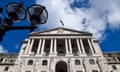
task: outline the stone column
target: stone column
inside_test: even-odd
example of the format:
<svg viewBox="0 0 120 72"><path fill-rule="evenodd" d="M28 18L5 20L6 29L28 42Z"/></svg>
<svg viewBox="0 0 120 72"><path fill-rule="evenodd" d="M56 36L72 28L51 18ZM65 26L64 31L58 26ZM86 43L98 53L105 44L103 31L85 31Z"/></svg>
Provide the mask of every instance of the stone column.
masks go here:
<svg viewBox="0 0 120 72"><path fill-rule="evenodd" d="M68 54L69 53L68 48L67 37L65 40L65 44L66 54Z"/></svg>
<svg viewBox="0 0 120 72"><path fill-rule="evenodd" d="M72 48L71 43L71 39L69 37L69 44L70 54L72 54Z"/></svg>
<svg viewBox="0 0 120 72"><path fill-rule="evenodd" d="M78 50L80 56L81 51L80 48L80 44L78 39L76 39Z"/></svg>
<svg viewBox="0 0 120 72"><path fill-rule="evenodd" d="M28 54L29 49L30 45L30 41L32 40L29 39L25 50L25 54Z"/></svg>
<svg viewBox="0 0 120 72"><path fill-rule="evenodd" d="M94 52L92 46L90 42L90 39L88 39L88 43L91 51L93 55Z"/></svg>
<svg viewBox="0 0 120 72"><path fill-rule="evenodd" d="M41 44L42 42L40 38L39 43L37 53L39 56L41 48Z"/></svg>
<svg viewBox="0 0 120 72"><path fill-rule="evenodd" d="M43 56L44 52L44 48L45 44L45 39L43 39L43 41L41 49L41 53Z"/></svg>
<svg viewBox="0 0 120 72"><path fill-rule="evenodd" d="M51 39L50 50L50 54L54 53L53 52L52 49L53 51L53 39Z"/></svg>
<svg viewBox="0 0 120 72"><path fill-rule="evenodd" d="M29 54L33 53L31 51L33 47L34 39L32 39L29 49Z"/></svg>
<svg viewBox="0 0 120 72"><path fill-rule="evenodd" d="M83 54L86 54L85 51L83 44L82 39L80 39L81 49Z"/></svg>
<svg viewBox="0 0 120 72"><path fill-rule="evenodd" d="M5 59L4 57L2 62L3 64L6 60L6 57Z"/></svg>
<svg viewBox="0 0 120 72"><path fill-rule="evenodd" d="M54 42L54 54L57 54L57 42L55 37Z"/></svg>

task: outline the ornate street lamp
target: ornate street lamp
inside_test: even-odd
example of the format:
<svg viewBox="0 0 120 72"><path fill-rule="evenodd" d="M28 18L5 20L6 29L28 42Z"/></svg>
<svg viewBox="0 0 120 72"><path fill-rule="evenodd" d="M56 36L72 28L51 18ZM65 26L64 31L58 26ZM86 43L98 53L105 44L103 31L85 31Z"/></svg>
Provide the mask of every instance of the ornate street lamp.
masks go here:
<svg viewBox="0 0 120 72"><path fill-rule="evenodd" d="M8 18L12 20L13 21L17 21L24 20L26 15L25 14L25 10L22 3L18 4L20 3L13 3L15 2L11 3L6 6L6 10Z"/></svg>
<svg viewBox="0 0 120 72"><path fill-rule="evenodd" d="M45 7L40 5L35 4L31 6L27 9L27 16L30 23L33 24L37 25L38 24L42 24L46 23L48 16L47 9L46 11Z"/></svg>
<svg viewBox="0 0 120 72"><path fill-rule="evenodd" d="M33 4L35 5L31 5L31 6L27 8L27 16L29 23L30 21L31 26L37 26L38 24L42 24L46 23L46 22L48 18L48 13L44 6L39 5L37 4Z"/></svg>
<svg viewBox="0 0 120 72"><path fill-rule="evenodd" d="M48 13L45 7L41 5L37 4L34 4L28 7L26 11L25 8L24 10L23 3L17 3L14 2L10 3L6 6L7 18L6 17L3 21L3 25L2 22L2 18L1 16L2 12L2 8L0 8L0 40L1 42L2 38L6 31L13 30L17 30L30 29L30 31L33 31L36 27L37 29L37 25L46 23L48 18ZM27 17L28 20L30 24L29 26L13 26L13 22L18 22L22 21Z"/></svg>

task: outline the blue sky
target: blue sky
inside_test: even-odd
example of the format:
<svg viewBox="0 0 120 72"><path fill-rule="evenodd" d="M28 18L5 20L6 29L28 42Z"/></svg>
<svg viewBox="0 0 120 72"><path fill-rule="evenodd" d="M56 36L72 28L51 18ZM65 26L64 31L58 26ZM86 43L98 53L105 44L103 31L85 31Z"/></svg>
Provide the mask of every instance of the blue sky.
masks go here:
<svg viewBox="0 0 120 72"><path fill-rule="evenodd" d="M120 12L120 4L119 6L120 1L118 0L115 1L111 0L105 0L107 1L101 0L35 0L0 0L0 7L3 7L4 9L2 16L4 20L5 17L6 19L5 10L5 6L10 2L24 2L25 9L32 4L34 4L35 3L44 5L47 8L49 15L47 23L39 26L35 31L39 31L48 29L53 28L59 27L60 25L60 19L62 19L64 23L66 28L70 28L72 27L74 29L84 31L88 31L94 34L92 35L99 40L101 49L105 52L109 52L120 51L120 43L119 45L120 37L120 17L118 17ZM4 36L2 41L0 43L0 52L19 52L21 45L23 40L28 37L29 30L20 30L22 31L15 30L17 31L12 31L6 32L5 36ZM29 25L28 21L26 20L25 20L21 22L15 22L14 25Z"/></svg>

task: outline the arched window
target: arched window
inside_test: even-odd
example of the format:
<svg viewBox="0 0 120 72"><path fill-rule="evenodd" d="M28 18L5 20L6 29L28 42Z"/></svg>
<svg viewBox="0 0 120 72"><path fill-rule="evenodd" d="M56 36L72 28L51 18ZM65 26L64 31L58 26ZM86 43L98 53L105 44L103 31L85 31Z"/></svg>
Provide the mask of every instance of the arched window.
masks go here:
<svg viewBox="0 0 120 72"><path fill-rule="evenodd" d="M91 64L95 64L95 63L94 59L89 59L89 63Z"/></svg>
<svg viewBox="0 0 120 72"><path fill-rule="evenodd" d="M28 63L28 65L32 65L33 64L33 60L29 60Z"/></svg>

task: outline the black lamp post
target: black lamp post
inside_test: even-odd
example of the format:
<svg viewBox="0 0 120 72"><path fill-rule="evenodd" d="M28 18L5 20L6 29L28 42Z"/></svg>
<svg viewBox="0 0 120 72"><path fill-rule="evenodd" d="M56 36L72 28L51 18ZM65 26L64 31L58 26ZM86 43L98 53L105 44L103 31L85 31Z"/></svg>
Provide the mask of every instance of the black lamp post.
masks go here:
<svg viewBox="0 0 120 72"><path fill-rule="evenodd" d="M10 3L6 6L7 18L4 19L2 24L2 15L1 17L2 12L2 8L0 8L0 40L1 42L2 38L6 31L13 30L17 30L30 29L28 30L33 31L36 27L37 29L37 25L46 23L48 18L48 13L45 7L41 5L35 4L32 5L27 8L27 10L24 9L23 4L24 3L17 3L14 2ZM27 17L28 20L30 24L29 26L13 26L13 22L18 22L22 21Z"/></svg>

